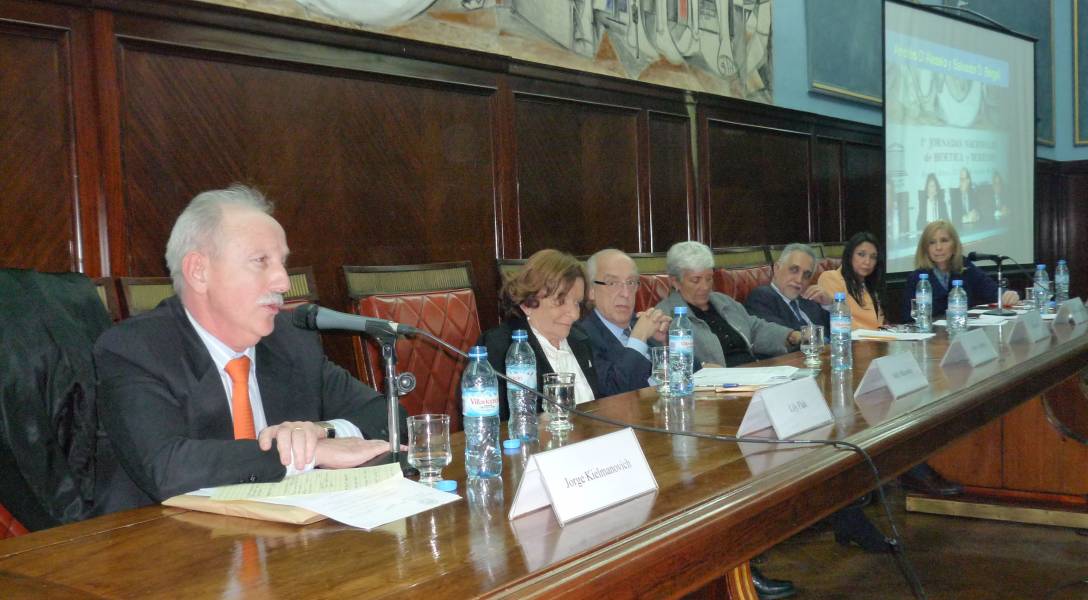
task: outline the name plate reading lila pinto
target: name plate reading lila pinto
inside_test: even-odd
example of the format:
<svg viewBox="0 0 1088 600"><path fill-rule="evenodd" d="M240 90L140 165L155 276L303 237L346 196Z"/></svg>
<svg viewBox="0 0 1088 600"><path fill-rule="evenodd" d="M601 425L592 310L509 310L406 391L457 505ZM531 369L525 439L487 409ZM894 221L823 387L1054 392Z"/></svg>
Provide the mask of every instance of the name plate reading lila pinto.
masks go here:
<svg viewBox="0 0 1088 600"><path fill-rule="evenodd" d="M1009 343L1023 342L1032 343L1049 338L1051 334L1049 327L1044 323L1040 315L1034 311L1029 311L1019 316L1009 335Z"/></svg>
<svg viewBox="0 0 1088 600"><path fill-rule="evenodd" d="M871 361L867 370L854 396L858 396L885 387L889 390L894 399L928 386L928 382L913 354L909 352L904 352L882 357Z"/></svg>
<svg viewBox="0 0 1088 600"><path fill-rule="evenodd" d="M1088 321L1088 310L1079 298L1072 298L1062 303L1059 307L1055 317L1055 323L1070 323L1074 325L1079 325Z"/></svg>
<svg viewBox="0 0 1088 600"><path fill-rule="evenodd" d="M960 334L953 340L941 361L940 367L947 365L967 361L972 368L999 358L998 354L984 329L974 329Z"/></svg>
<svg viewBox="0 0 1088 600"><path fill-rule="evenodd" d="M746 436L756 431L772 427L778 439L785 439L797 434L832 422L833 418L823 395L814 378L804 377L784 384L762 389L755 393L748 407L737 432L737 436Z"/></svg>
<svg viewBox="0 0 1088 600"><path fill-rule="evenodd" d="M570 445L531 456L508 514L509 520L550 505L560 525L656 490L658 487L633 430L628 428Z"/></svg>

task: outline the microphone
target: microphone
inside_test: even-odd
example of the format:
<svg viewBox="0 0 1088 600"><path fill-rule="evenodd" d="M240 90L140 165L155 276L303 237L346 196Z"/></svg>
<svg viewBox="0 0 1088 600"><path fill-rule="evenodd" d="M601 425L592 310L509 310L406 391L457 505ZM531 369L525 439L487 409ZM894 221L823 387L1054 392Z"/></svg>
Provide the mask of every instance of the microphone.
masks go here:
<svg viewBox="0 0 1088 600"><path fill-rule="evenodd" d="M293 309L293 324L297 327L310 330L339 330L356 331L375 336L393 336L418 333L416 328L388 320L344 313L336 311L313 304L305 304Z"/></svg>
<svg viewBox="0 0 1088 600"><path fill-rule="evenodd" d="M990 254L975 252L970 252L967 257L968 261L974 262L980 260L987 260L1000 263L1002 261L1007 260L1011 260L1011 258L1007 256L1002 256L994 254Z"/></svg>

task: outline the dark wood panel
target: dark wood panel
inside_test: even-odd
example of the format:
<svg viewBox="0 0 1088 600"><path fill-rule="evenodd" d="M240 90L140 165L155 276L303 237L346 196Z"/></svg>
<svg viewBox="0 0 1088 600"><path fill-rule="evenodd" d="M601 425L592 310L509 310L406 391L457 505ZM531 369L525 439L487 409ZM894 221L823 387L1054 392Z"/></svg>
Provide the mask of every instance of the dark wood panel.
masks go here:
<svg viewBox="0 0 1088 600"><path fill-rule="evenodd" d="M709 201L710 233L709 244L714 247L760 244L782 244L809 239L809 217L808 204L810 168L809 153L809 136L798 133L752 127L711 120L708 125L706 166L708 174L706 195Z"/></svg>
<svg viewBox="0 0 1088 600"><path fill-rule="evenodd" d="M0 265L52 271L78 270L77 209L74 180L75 138L73 128L73 111L70 102L70 36L67 30L32 26L0 21L0 138L4 146L0 158Z"/></svg>
<svg viewBox="0 0 1088 600"><path fill-rule="evenodd" d="M1062 190L1063 206L1061 211L1054 217L1060 220L1066 239L1064 257L1069 263L1071 274L1071 292L1083 298L1088 294L1088 161L1080 161L1067 166L1062 179Z"/></svg>
<svg viewBox="0 0 1088 600"><path fill-rule="evenodd" d="M688 119L651 113L649 120L650 160L650 219L651 223L650 244L647 250L653 252L667 251L672 244L689 239L689 231L694 234L694 228L689 225L692 195L691 184L692 173L691 162L690 127Z"/></svg>
<svg viewBox="0 0 1088 600"><path fill-rule="evenodd" d="M287 231L292 265L313 265L321 297L329 304L345 308L347 296L339 269L342 264L404 264L469 259L477 276L481 316L485 323L496 314L494 202L491 99L486 90L363 77L354 72L302 72L290 65L237 63L215 54L171 54L169 49L127 43L120 66L124 79L122 119L128 271L140 275L165 274L162 252L174 218L195 193L239 181L259 187L276 203L276 215ZM347 343L334 342L330 350L342 364L351 364Z"/></svg>
<svg viewBox="0 0 1088 600"><path fill-rule="evenodd" d="M637 125L637 110L523 95L515 97L515 122L517 145L518 200L522 252L525 257L540 249L552 247L575 254L587 254L609 246L633 251L639 247Z"/></svg>
<svg viewBox="0 0 1088 600"><path fill-rule="evenodd" d="M844 239L842 227L842 169L843 153L841 141L834 139L818 138L813 146L812 166L813 174L813 200L811 204L814 210L813 241L836 241Z"/></svg>
<svg viewBox="0 0 1088 600"><path fill-rule="evenodd" d="M884 239L885 221L884 154L882 147L862 144L846 143L843 147L843 239L847 239L858 231L869 231L879 239Z"/></svg>

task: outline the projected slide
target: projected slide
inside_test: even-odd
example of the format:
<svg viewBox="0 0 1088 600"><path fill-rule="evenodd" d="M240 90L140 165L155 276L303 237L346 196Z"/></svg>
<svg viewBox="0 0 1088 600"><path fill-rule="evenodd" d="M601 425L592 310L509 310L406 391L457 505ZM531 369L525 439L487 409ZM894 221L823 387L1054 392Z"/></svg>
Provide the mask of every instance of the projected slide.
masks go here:
<svg viewBox="0 0 1088 600"><path fill-rule="evenodd" d="M912 271L920 233L928 222L939 219L950 221L959 233L966 250L1008 255L1024 263L1033 260L1034 93L1033 44L1027 40L924 10L889 2L885 4L885 68L886 236L887 272Z"/></svg>

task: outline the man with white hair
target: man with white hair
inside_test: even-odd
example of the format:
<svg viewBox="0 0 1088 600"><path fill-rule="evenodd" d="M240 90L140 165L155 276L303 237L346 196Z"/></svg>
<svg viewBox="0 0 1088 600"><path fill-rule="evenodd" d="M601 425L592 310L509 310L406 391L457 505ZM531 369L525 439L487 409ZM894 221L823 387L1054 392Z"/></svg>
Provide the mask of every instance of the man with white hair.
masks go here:
<svg viewBox="0 0 1088 600"><path fill-rule="evenodd" d="M592 347L600 395L611 395L647 387L651 369L647 344L652 340L662 344L666 342L670 317L659 310L652 308L635 315L635 300L639 285L639 275L636 263L624 252L614 249L605 249L594 254L587 260L588 296L593 308L577 322L577 326L586 334Z"/></svg>
<svg viewBox="0 0 1088 600"><path fill-rule="evenodd" d="M114 453L123 470L113 470L100 498L104 512L145 505L200 488L240 483L275 481L316 467L340 468L357 466L388 450L387 416L386 404L379 395L325 358L317 334L292 327L288 313L281 313L282 294L290 288L285 264L289 253L283 228L270 216L271 206L257 191L239 185L197 195L178 218L167 245L166 258L177 294L149 312L127 320L102 335L95 347L101 419L109 441L99 452L108 462Z"/></svg>
<svg viewBox="0 0 1088 600"><path fill-rule="evenodd" d="M786 246L773 266L772 282L768 285L759 286L749 293L745 305L749 313L765 320L798 330L807 325L822 325L829 335L829 311L822 306L830 307L831 299L827 293L818 286L810 286L816 263L815 252L806 244L794 243Z"/></svg>

